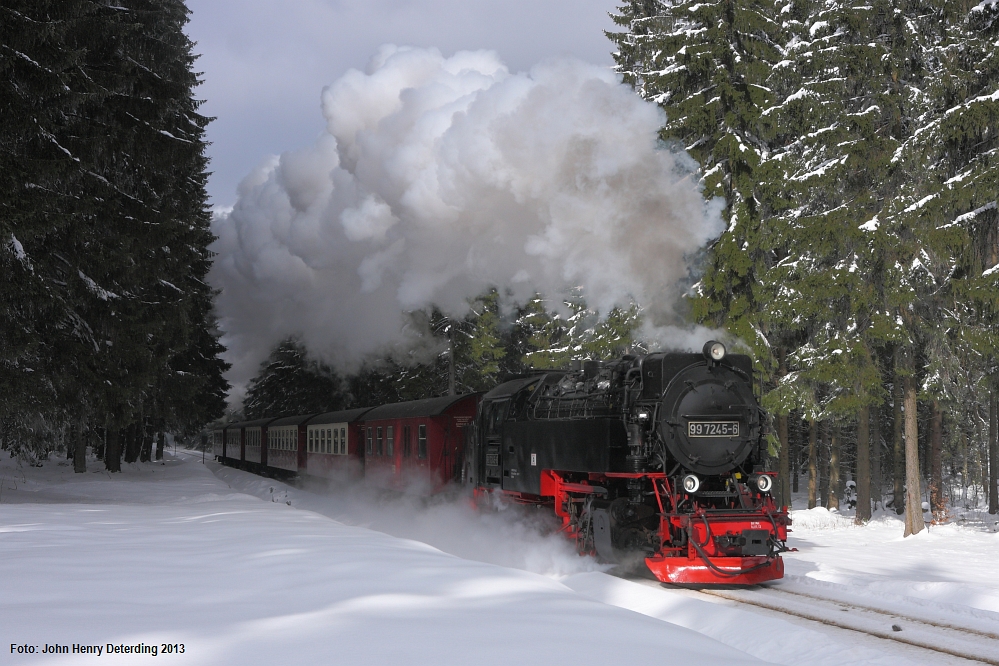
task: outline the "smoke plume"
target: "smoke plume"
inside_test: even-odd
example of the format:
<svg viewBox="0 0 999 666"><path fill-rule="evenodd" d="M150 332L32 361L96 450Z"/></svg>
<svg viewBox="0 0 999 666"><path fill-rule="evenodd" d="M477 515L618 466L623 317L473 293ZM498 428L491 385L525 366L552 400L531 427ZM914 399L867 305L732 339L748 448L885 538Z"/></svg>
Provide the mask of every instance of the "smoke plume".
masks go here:
<svg viewBox="0 0 999 666"><path fill-rule="evenodd" d="M446 59L438 50L384 46L364 72L351 70L322 92L326 130L312 146L269 159L244 178L234 208L215 219L217 258L210 278L221 291L217 305L236 385L247 380L277 340L298 335L312 352L343 368L355 367L365 355L409 344L405 312L435 307L456 318L467 313L467 300L494 286L521 302L536 291L553 296L577 286L590 307L605 313L616 304L640 303L652 317L669 312L678 295L677 282L688 275L685 258L722 230L717 210L704 204L689 157L660 148L656 135L664 120L658 107L640 99L611 71L574 60L545 61L525 73L510 73L493 52L459 52Z"/></svg>

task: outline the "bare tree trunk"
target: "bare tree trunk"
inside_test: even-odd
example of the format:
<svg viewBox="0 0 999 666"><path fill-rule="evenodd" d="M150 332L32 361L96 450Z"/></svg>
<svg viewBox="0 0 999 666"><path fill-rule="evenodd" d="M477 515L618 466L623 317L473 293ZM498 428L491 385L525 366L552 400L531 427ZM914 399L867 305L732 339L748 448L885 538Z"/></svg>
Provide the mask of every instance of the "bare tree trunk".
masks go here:
<svg viewBox="0 0 999 666"><path fill-rule="evenodd" d="M916 393L916 376L910 375L904 378L904 407L905 441L906 485L905 536L921 532L925 526L922 509L921 492L921 477L919 463L917 410Z"/></svg>
<svg viewBox="0 0 999 666"><path fill-rule="evenodd" d="M95 429L90 430L93 438L93 452L96 458L101 461L105 460L106 437L107 430L106 427L99 430L99 432Z"/></svg>
<svg viewBox="0 0 999 666"><path fill-rule="evenodd" d="M980 487L976 482L975 487L974 505L977 506L979 503L979 486L981 489L982 496L987 503L989 495L988 493L989 483L989 470L988 455L990 446L988 436L985 441L981 443L979 452L980 468Z"/></svg>
<svg viewBox="0 0 999 666"><path fill-rule="evenodd" d="M778 436L780 443L778 479L779 479L778 505L785 507L791 507L790 480L790 445L788 437L788 417L785 413L777 416L778 422Z"/></svg>
<svg viewBox="0 0 999 666"><path fill-rule="evenodd" d="M791 448L791 464L792 470L791 475L792 493L799 492L800 459L801 455L801 419L797 417L793 418L795 436L791 438L794 444Z"/></svg>
<svg viewBox="0 0 999 666"><path fill-rule="evenodd" d="M158 434L156 451L155 456L155 460L159 461L163 459L165 444L165 434L161 429Z"/></svg>
<svg viewBox="0 0 999 666"><path fill-rule="evenodd" d="M988 510L990 514L999 514L999 395L993 387L990 391L990 420L988 454Z"/></svg>
<svg viewBox="0 0 999 666"><path fill-rule="evenodd" d="M881 445L880 414L880 405L869 411L870 421L869 433L870 432L869 445L871 468L871 499L875 510L882 501L882 489L883 485L881 461L882 450Z"/></svg>
<svg viewBox="0 0 999 666"><path fill-rule="evenodd" d="M110 424L107 428L104 460L106 468L109 472L121 472L121 434L119 429L115 424Z"/></svg>
<svg viewBox="0 0 999 666"><path fill-rule="evenodd" d="M856 477L857 499L855 522L862 525L871 519L871 495L870 432L870 407L865 405L861 408L858 419L857 446L857 472Z"/></svg>
<svg viewBox="0 0 999 666"><path fill-rule="evenodd" d="M819 496L821 506L828 508L829 496L829 463L830 453L828 443L829 430L827 422L819 422L819 429L818 450L819 460Z"/></svg>
<svg viewBox="0 0 999 666"><path fill-rule="evenodd" d="M141 439L140 434L140 428L138 423L133 422L126 427L124 431L124 463L133 463L137 461L139 456L139 451Z"/></svg>
<svg viewBox="0 0 999 666"><path fill-rule="evenodd" d="M896 372L895 378L894 397L894 407L893 411L894 419L893 463L894 467L893 508L899 516L904 513L905 500L903 491L905 474L905 457L903 439L903 418L902 405L903 399L902 380Z"/></svg>
<svg viewBox="0 0 999 666"><path fill-rule="evenodd" d="M152 431L152 425L148 419L144 418L140 422L140 451L139 458L140 462L150 462L152 455L152 449L154 433Z"/></svg>
<svg viewBox="0 0 999 666"><path fill-rule="evenodd" d="M938 400L933 400L931 408L930 466L931 473L930 486L930 504L934 523L943 522L946 518L946 502L943 495L942 472L942 412Z"/></svg>
<svg viewBox="0 0 999 666"><path fill-rule="evenodd" d="M73 449L74 473L86 473L86 440L84 436L85 422L81 419L73 421L73 440L71 444Z"/></svg>
<svg viewBox="0 0 999 666"><path fill-rule="evenodd" d="M829 452L828 497L826 507L831 510L840 508L840 476L841 472L840 465L840 452L841 440L836 426L830 426L829 435Z"/></svg>
<svg viewBox="0 0 999 666"><path fill-rule="evenodd" d="M817 425L814 417L809 419L809 438L808 461L809 476L808 487L808 508L812 509L816 507L817 481L818 468L817 461Z"/></svg>

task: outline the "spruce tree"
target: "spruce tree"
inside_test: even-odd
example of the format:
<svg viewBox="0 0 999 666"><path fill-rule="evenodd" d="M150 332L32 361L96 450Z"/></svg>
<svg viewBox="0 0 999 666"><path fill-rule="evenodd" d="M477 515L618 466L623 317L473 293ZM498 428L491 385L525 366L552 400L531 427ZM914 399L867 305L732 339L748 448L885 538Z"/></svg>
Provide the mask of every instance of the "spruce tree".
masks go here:
<svg viewBox="0 0 999 666"><path fill-rule="evenodd" d="M1 97L8 118L2 137L4 212L0 225L4 240L0 263L13 289L3 291L4 322L15 322L5 334L1 362L19 370L3 378L19 389L0 388L5 395L29 396L30 405L11 405L6 414L40 414L49 421L79 421L85 414L113 433L141 416L166 423L160 416L185 412L180 400L206 390L218 399L225 366L217 358L217 337L212 338L211 291L204 282L211 259L204 128L209 120L197 114L192 45L183 33L188 11L180 0L114 3L104 0L72 2L4 3L4 69L9 75ZM109 438L108 468L117 469L116 436ZM202 403L218 411L219 400Z"/></svg>
<svg viewBox="0 0 999 666"><path fill-rule="evenodd" d="M301 415L333 411L345 408L348 403L348 396L342 379L330 366L309 357L304 345L293 339L287 339L278 344L263 364L259 373L250 383L244 403L244 414L247 419Z"/></svg>
<svg viewBox="0 0 999 666"><path fill-rule="evenodd" d="M60 139L73 127L82 96L73 84L84 52L67 43L67 37L87 15L89 2L32 2L5 2L0 9L0 104L4 120L0 128L0 274L4 277L0 297L0 410L5 447L25 444L28 430L57 429L65 414L57 395L60 377L48 361L54 350L48 330L66 320L66 308L51 277L61 270L60 259L48 250L48 239L71 224L79 201L74 188L85 176L78 159Z"/></svg>

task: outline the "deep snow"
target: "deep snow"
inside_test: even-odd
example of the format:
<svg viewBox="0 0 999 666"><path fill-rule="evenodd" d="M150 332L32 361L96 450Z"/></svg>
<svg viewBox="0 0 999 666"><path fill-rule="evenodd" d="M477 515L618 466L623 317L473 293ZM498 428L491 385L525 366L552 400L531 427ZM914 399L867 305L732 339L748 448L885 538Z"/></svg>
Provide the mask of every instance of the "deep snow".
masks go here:
<svg viewBox="0 0 999 666"><path fill-rule="evenodd" d="M591 599L546 576L456 557L424 544L341 523L281 502L267 502L231 489L198 460L180 458L158 465L134 465L115 477L98 471L79 476L53 462L15 472L9 461L2 466L3 490L0 502L0 569L4 583L0 603L4 663L107 663L109 656L10 654L6 646L84 645L184 643L184 654L155 657L190 664L553 664L569 659L580 664L608 664L620 659L648 663L662 662L664 654L683 663L756 664L757 660L690 630ZM137 663L148 656L112 655L109 663Z"/></svg>
<svg viewBox="0 0 999 666"><path fill-rule="evenodd" d="M363 488L296 487L202 461L200 454L182 453L163 464L128 465L120 476L98 471L76 476L64 461L49 460L43 468L19 468L13 460L0 460L0 562L4 583L0 602L2 663L87 663L88 657L8 654L8 643L36 645L185 643L184 655L163 657L185 663L384 663L393 658L410 663L614 663L649 659L657 663L924 664L919 653L849 632L826 630L741 606L712 602L691 593L613 577L588 558L579 558L560 536L544 534L544 520L508 508L477 514L462 497L427 502L409 497L387 497ZM900 521L885 517L859 529L848 518L821 509L796 512L790 544L800 550L784 557L788 574L780 586L999 632L999 534L960 526L931 527L929 532L903 540ZM138 657L123 654L110 660L133 664Z"/></svg>

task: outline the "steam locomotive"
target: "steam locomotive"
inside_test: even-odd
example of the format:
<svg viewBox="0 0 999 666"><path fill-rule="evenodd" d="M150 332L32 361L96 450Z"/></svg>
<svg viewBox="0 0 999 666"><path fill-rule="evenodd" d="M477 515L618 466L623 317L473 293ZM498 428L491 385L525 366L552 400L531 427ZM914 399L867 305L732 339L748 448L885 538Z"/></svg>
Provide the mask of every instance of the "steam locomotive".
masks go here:
<svg viewBox="0 0 999 666"><path fill-rule="evenodd" d="M483 394L451 396L321 414L265 419L229 424L212 432L215 457L222 463L268 475L317 477L340 480L349 475L391 488L411 487L415 478L431 491L462 484L482 503L495 497L553 512L581 554L592 554L607 562L631 565L643 562L661 582L695 584L753 584L782 577L789 517L771 496L775 474L763 470L765 417L752 392L752 363L748 356L727 354L723 344L710 341L701 354L667 353L623 357L611 362L585 361L567 371L551 371L515 378Z"/></svg>
<svg viewBox="0 0 999 666"><path fill-rule="evenodd" d="M789 517L771 498L775 474L763 471L765 416L752 393L752 364L748 356L727 354L724 344L710 340L701 354L661 353L606 362L584 361L577 368L516 379L497 386L482 398L464 476L479 498L496 492L518 503L552 505L565 533L575 540L580 553L594 553L607 562L627 564L642 559L659 581L690 584L753 584L782 577Z"/></svg>

